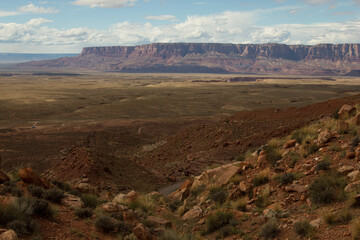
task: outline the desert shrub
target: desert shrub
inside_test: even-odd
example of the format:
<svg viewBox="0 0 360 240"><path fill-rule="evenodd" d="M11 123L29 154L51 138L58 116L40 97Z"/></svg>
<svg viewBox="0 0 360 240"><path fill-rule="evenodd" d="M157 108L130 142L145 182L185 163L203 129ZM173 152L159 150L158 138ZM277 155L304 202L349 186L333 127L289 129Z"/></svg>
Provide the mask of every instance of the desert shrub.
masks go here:
<svg viewBox="0 0 360 240"><path fill-rule="evenodd" d="M123 215L121 212L113 212L109 214L110 217L120 221L123 221L124 220Z"/></svg>
<svg viewBox="0 0 360 240"><path fill-rule="evenodd" d="M226 226L225 226L219 230L219 232L216 237L216 239L225 239L227 237L238 233L238 230L233 226L228 226L230 225Z"/></svg>
<svg viewBox="0 0 360 240"><path fill-rule="evenodd" d="M331 225L340 224L348 224L352 219L353 218L351 213L350 213L349 209L345 209L344 211L338 212L324 213L323 216L323 220L324 218L325 222Z"/></svg>
<svg viewBox="0 0 360 240"><path fill-rule="evenodd" d="M279 179L281 184L283 185L290 184L295 180L295 175L292 173L285 173L279 177L281 178Z"/></svg>
<svg viewBox="0 0 360 240"><path fill-rule="evenodd" d="M308 156L312 154L313 154L319 150L319 146L317 144L313 143L311 144L309 144L305 146L306 154L306 156Z"/></svg>
<svg viewBox="0 0 360 240"><path fill-rule="evenodd" d="M318 204L328 204L345 199L344 187L346 186L346 181L342 178L335 174L325 174L327 175L322 175L314 180L311 184L309 189L310 191L310 196L313 203Z"/></svg>
<svg viewBox="0 0 360 240"><path fill-rule="evenodd" d="M264 147L264 148L266 155L266 159L272 166L276 165L277 161L281 159L282 157L282 153L280 148L276 146L270 145L268 145Z"/></svg>
<svg viewBox="0 0 360 240"><path fill-rule="evenodd" d="M353 148L357 147L360 141L360 137L358 136L356 136L356 137L352 139L351 144L351 145Z"/></svg>
<svg viewBox="0 0 360 240"><path fill-rule="evenodd" d="M96 195L90 194L82 194L80 198L81 198L82 202L84 203L84 207L87 208L91 208L93 209L97 207L98 203L98 199Z"/></svg>
<svg viewBox="0 0 360 240"><path fill-rule="evenodd" d="M241 181L242 180L242 176L238 174L235 175L229 180L236 185L238 185Z"/></svg>
<svg viewBox="0 0 360 240"><path fill-rule="evenodd" d="M11 195L16 197L20 197L24 194L23 193L18 187L16 183L17 182L8 182L4 183L5 187L3 187L0 191L0 195L2 195L11 194Z"/></svg>
<svg viewBox="0 0 360 240"><path fill-rule="evenodd" d="M53 189L46 190L45 193L45 199L52 202L56 203L60 203L61 201L64 197L64 192L61 190L57 188L51 188Z"/></svg>
<svg viewBox="0 0 360 240"><path fill-rule="evenodd" d="M268 174L266 171L261 171L263 172L259 172L259 174L253 177L252 181L253 185L257 187L258 186L262 185L268 182L269 181Z"/></svg>
<svg viewBox="0 0 360 240"><path fill-rule="evenodd" d="M90 218L93 214L92 209L90 208L79 208L75 210L75 215L80 218Z"/></svg>
<svg viewBox="0 0 360 240"><path fill-rule="evenodd" d="M206 186L203 184L201 185L200 185L197 187L191 189L190 194L191 197L196 197L200 194L206 190Z"/></svg>
<svg viewBox="0 0 360 240"><path fill-rule="evenodd" d="M294 131L291 135L291 139L295 139L299 144L303 144L308 143L315 139L317 135L317 126L315 125L309 125L311 126L304 127L300 129Z"/></svg>
<svg viewBox="0 0 360 240"><path fill-rule="evenodd" d="M135 233L132 233L124 237L124 240L138 240L138 238L133 234Z"/></svg>
<svg viewBox="0 0 360 240"><path fill-rule="evenodd" d="M168 205L169 209L173 212L175 212L181 205L181 201L179 200L175 200L171 201Z"/></svg>
<svg viewBox="0 0 360 240"><path fill-rule="evenodd" d="M44 194L44 189L42 187L31 185L30 184L27 188L30 194L35 197L38 198L42 198Z"/></svg>
<svg viewBox="0 0 360 240"><path fill-rule="evenodd" d="M244 198L240 198L233 202L232 202L231 206L232 204L233 209L237 209L236 210L245 212L246 210L247 203L249 199L247 198L249 197L242 197Z"/></svg>
<svg viewBox="0 0 360 240"><path fill-rule="evenodd" d="M159 238L159 240L181 240L181 238L174 230L170 230L168 229L163 232Z"/></svg>
<svg viewBox="0 0 360 240"><path fill-rule="evenodd" d="M55 211L51 206L48 201L47 201L40 199L36 199L34 202L33 206L33 210L34 214L42 217L49 218L53 218L55 214Z"/></svg>
<svg viewBox="0 0 360 240"><path fill-rule="evenodd" d="M336 143L334 143L329 146L329 151L340 152L342 150L340 145Z"/></svg>
<svg viewBox="0 0 360 240"><path fill-rule="evenodd" d="M30 233L32 233L28 231L27 223L23 220L17 220L17 219L13 221L9 223L8 223L7 227L13 230L17 233L18 236L22 237Z"/></svg>
<svg viewBox="0 0 360 240"><path fill-rule="evenodd" d="M356 219L351 225L351 229L352 237L354 240L360 240L360 219Z"/></svg>
<svg viewBox="0 0 360 240"><path fill-rule="evenodd" d="M222 204L226 201L228 195L226 191L224 189L220 188L211 188L209 194L209 199L215 202L215 203Z"/></svg>
<svg viewBox="0 0 360 240"><path fill-rule="evenodd" d="M272 239L276 238L279 232L279 229L277 224L276 221L272 220L270 220L261 227L260 231L259 236L263 237L265 239Z"/></svg>
<svg viewBox="0 0 360 240"><path fill-rule="evenodd" d="M103 215L104 216L99 216L95 221L95 227L102 231L102 232L107 233L115 231L117 227L116 221L113 219L107 216Z"/></svg>
<svg viewBox="0 0 360 240"><path fill-rule="evenodd" d="M255 205L259 208L263 208L266 207L269 203L270 190L269 186L266 186L263 190L257 197L255 201Z"/></svg>
<svg viewBox="0 0 360 240"><path fill-rule="evenodd" d="M71 185L69 183L63 182L56 180L52 181L52 183L60 189L66 192L68 192L72 190Z"/></svg>
<svg viewBox="0 0 360 240"><path fill-rule="evenodd" d="M339 114L338 113L340 109L341 108L336 108L332 114L332 118L337 119L339 119Z"/></svg>
<svg viewBox="0 0 360 240"><path fill-rule="evenodd" d="M82 194L76 189L70 189L72 190L68 191L69 194L79 197L81 197Z"/></svg>
<svg viewBox="0 0 360 240"><path fill-rule="evenodd" d="M297 221L299 222L295 222L293 226L296 233L302 237L308 237L313 233L314 229L312 225L307 221Z"/></svg>
<svg viewBox="0 0 360 240"><path fill-rule="evenodd" d="M290 166L293 167L297 164L296 163L300 160L300 155L297 153L292 151L292 153L291 151L288 155L291 161L290 162Z"/></svg>
<svg viewBox="0 0 360 240"><path fill-rule="evenodd" d="M206 233L210 233L215 231L226 225L230 223L230 221L234 218L233 214L229 212L218 211L214 213L207 217L205 224L206 224Z"/></svg>
<svg viewBox="0 0 360 240"><path fill-rule="evenodd" d="M330 169L331 163L330 159L328 157L324 157L324 159L323 160L318 162L316 166L316 170L318 171L321 170L325 170L325 171Z"/></svg>
<svg viewBox="0 0 360 240"><path fill-rule="evenodd" d="M235 162L236 161L242 162L246 160L245 154L241 154L239 155L235 158Z"/></svg>

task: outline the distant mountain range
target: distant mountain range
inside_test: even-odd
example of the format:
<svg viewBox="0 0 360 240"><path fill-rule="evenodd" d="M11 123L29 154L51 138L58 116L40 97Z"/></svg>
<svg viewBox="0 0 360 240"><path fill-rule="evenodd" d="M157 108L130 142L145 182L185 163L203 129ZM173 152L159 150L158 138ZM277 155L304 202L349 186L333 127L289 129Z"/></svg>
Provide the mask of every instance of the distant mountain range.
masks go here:
<svg viewBox="0 0 360 240"><path fill-rule="evenodd" d="M360 44L341 44L335 45L331 44L307 45L261 44L228 44L206 43L155 43L146 45L132 46L94 47L84 48L80 55L73 57L63 57L58 59L21 63L19 67L35 69L45 69L58 68L124 72L154 72L231 73L255 73L264 74L269 73L307 75L341 75L358 76L360 72Z"/></svg>
<svg viewBox="0 0 360 240"><path fill-rule="evenodd" d="M19 63L23 62L34 61L47 60L60 58L67 57L72 57L77 55L79 54L33 54L13 53L0 53L0 64L11 63Z"/></svg>

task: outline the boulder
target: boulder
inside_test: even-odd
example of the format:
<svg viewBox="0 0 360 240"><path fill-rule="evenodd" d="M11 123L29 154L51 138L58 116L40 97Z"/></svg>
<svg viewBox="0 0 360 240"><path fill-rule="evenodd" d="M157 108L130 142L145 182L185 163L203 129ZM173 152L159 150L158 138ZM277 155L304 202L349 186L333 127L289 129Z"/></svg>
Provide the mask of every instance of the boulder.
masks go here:
<svg viewBox="0 0 360 240"><path fill-rule="evenodd" d="M350 159L354 159L356 157L356 153L352 151L350 151L346 153L346 158Z"/></svg>
<svg viewBox="0 0 360 240"><path fill-rule="evenodd" d="M344 166L340 167L337 171L342 174L346 175L354 170L354 167L352 166Z"/></svg>
<svg viewBox="0 0 360 240"><path fill-rule="evenodd" d="M265 151L261 151L259 155L257 161L260 168L264 168L266 167L268 163L266 158L266 154Z"/></svg>
<svg viewBox="0 0 360 240"><path fill-rule="evenodd" d="M251 186L251 184L245 181L241 181L239 184L239 188L241 191L242 192L246 193L250 190Z"/></svg>
<svg viewBox="0 0 360 240"><path fill-rule="evenodd" d="M2 183L10 181L10 179L7 174L6 174L0 170L0 184L4 184Z"/></svg>
<svg viewBox="0 0 360 240"><path fill-rule="evenodd" d="M339 111L338 114L340 119L347 119L353 116L355 116L356 112L356 108L354 106L350 105L343 105Z"/></svg>
<svg viewBox="0 0 360 240"><path fill-rule="evenodd" d="M33 184L39 186L45 187L39 176L30 168L24 168L19 170L19 176L21 180L25 183L29 184Z"/></svg>
<svg viewBox="0 0 360 240"><path fill-rule="evenodd" d="M285 190L288 192L295 192L302 193L306 191L306 190L305 186L298 184L293 183L293 184L290 185L285 187Z"/></svg>
<svg viewBox="0 0 360 240"><path fill-rule="evenodd" d="M294 139L290 140L289 140L284 144L283 148L286 149L293 147L296 145L296 140Z"/></svg>
<svg viewBox="0 0 360 240"><path fill-rule="evenodd" d="M143 225L142 223L138 223L133 229L133 232L135 236L136 236L138 240L152 240L153 238L148 228Z"/></svg>
<svg viewBox="0 0 360 240"><path fill-rule="evenodd" d="M163 229L167 228L171 228L172 227L172 223L171 222L166 220L159 217L153 216L148 216L147 219L147 221L151 222L156 228L163 228Z"/></svg>
<svg viewBox="0 0 360 240"><path fill-rule="evenodd" d="M337 122L337 131L340 135L340 133L344 133L348 132L349 128L349 123L346 122L342 120L341 120Z"/></svg>
<svg viewBox="0 0 360 240"><path fill-rule="evenodd" d="M314 227L315 228L319 228L321 223L323 222L322 218L317 218L319 219L312 220L310 223L310 225Z"/></svg>
<svg viewBox="0 0 360 240"><path fill-rule="evenodd" d="M360 185L360 180L353 182L347 185L344 190L346 192L351 192L356 190Z"/></svg>
<svg viewBox="0 0 360 240"><path fill-rule="evenodd" d="M74 189L75 189L82 193L88 193L95 194L97 192L95 187L88 183L79 183L75 185L74 184Z"/></svg>
<svg viewBox="0 0 360 240"><path fill-rule="evenodd" d="M355 181L360 180L360 171L358 170L354 170L356 171L353 171L347 174L347 177L350 178L351 181Z"/></svg>
<svg viewBox="0 0 360 240"><path fill-rule="evenodd" d="M360 111L355 117L355 124L358 126L360 126Z"/></svg>
<svg viewBox="0 0 360 240"><path fill-rule="evenodd" d="M172 193L169 194L169 197L175 199L182 201L189 195L191 186L192 186L193 182L192 180L188 179L186 180L185 180L179 188L180 189L178 189Z"/></svg>
<svg viewBox="0 0 360 240"><path fill-rule="evenodd" d="M134 191L130 191L129 193L125 194L121 193L116 196L116 197L111 201L115 203L122 204L129 203L137 200L139 195L138 193Z"/></svg>
<svg viewBox="0 0 360 240"><path fill-rule="evenodd" d="M76 208L81 208L83 204L82 200L78 197L70 194L68 193L64 193L64 197L61 201L62 204L64 205L75 209Z"/></svg>
<svg viewBox="0 0 360 240"><path fill-rule="evenodd" d="M124 211L128 209L126 206L116 203L112 202L109 202L102 204L100 207L102 210L109 213L114 212L119 212Z"/></svg>
<svg viewBox="0 0 360 240"><path fill-rule="evenodd" d="M317 138L319 145L322 145L326 143L332 138L332 133L328 130L324 130L326 131L322 131L318 136L318 140Z"/></svg>
<svg viewBox="0 0 360 240"><path fill-rule="evenodd" d="M2 232L1 230L3 230L2 228L0 231L0 240L17 240L19 239L15 231L11 230L6 230Z"/></svg>
<svg viewBox="0 0 360 240"><path fill-rule="evenodd" d="M197 218L201 217L203 212L201 208L196 206L194 208L185 213L182 217L183 220L188 220Z"/></svg>

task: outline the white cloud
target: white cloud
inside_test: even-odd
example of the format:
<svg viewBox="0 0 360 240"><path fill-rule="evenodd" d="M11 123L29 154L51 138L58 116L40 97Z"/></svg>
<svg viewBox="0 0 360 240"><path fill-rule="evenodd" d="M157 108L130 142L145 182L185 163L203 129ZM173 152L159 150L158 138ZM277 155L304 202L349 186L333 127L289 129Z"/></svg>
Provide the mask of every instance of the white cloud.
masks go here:
<svg viewBox="0 0 360 240"><path fill-rule="evenodd" d="M322 5L332 3L338 1L336 0L303 0L304 2L309 4L316 5Z"/></svg>
<svg viewBox="0 0 360 240"><path fill-rule="evenodd" d="M262 10L247 12L238 12L228 11L212 15L198 16L189 16L182 22L167 24L156 26L150 23L122 22L112 25L108 30L100 30L85 28L74 28L63 30L52 28L46 25L52 21L41 18L36 18L22 24L16 23L0 23L0 47L13 52L80 52L83 47L88 46L133 45L144 44L154 42L210 42L233 43L261 43L274 42L286 44L302 44L337 43L360 42L360 20L341 23L334 22L311 24L281 24L270 26L263 26L258 24L258 20L266 13ZM289 11L289 9L275 9L268 14L276 14L276 11Z"/></svg>
<svg viewBox="0 0 360 240"><path fill-rule="evenodd" d="M14 16L20 14L18 12L12 11L0 11L0 17Z"/></svg>
<svg viewBox="0 0 360 240"><path fill-rule="evenodd" d="M128 6L134 6L135 2L137 2L137 0L75 0L72 4L76 5L92 7L112 8L120 8Z"/></svg>
<svg viewBox="0 0 360 240"><path fill-rule="evenodd" d="M290 11L289 9L289 14L294 15L295 15L301 11L301 9L291 9Z"/></svg>
<svg viewBox="0 0 360 240"><path fill-rule="evenodd" d="M170 21L174 22L179 20L174 16L172 15L159 15L157 16L147 16L146 19L151 20L167 21Z"/></svg>
<svg viewBox="0 0 360 240"><path fill-rule="evenodd" d="M19 12L24 13L55 13L59 12L58 10L51 8L47 8L35 6L34 4L30 3L30 4L23 6L18 9Z"/></svg>

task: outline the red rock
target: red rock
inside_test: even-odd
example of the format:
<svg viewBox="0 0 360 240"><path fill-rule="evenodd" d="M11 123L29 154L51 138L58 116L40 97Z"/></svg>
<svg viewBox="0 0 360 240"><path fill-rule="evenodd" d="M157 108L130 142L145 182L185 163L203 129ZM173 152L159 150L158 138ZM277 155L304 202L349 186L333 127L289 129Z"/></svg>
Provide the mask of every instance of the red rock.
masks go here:
<svg viewBox="0 0 360 240"><path fill-rule="evenodd" d="M19 239L16 233L14 233L16 232L12 230L8 230L0 234L0 240L17 240Z"/></svg>
<svg viewBox="0 0 360 240"><path fill-rule="evenodd" d="M288 140L283 147L285 149L293 147L296 145L296 140Z"/></svg>
<svg viewBox="0 0 360 240"><path fill-rule="evenodd" d="M354 106L348 105L343 105L339 111L338 114L340 119L347 119L355 115L356 113L356 108Z"/></svg>
<svg viewBox="0 0 360 240"><path fill-rule="evenodd" d="M133 233L134 233L138 240L152 240L153 238L149 230L143 224L139 223L138 223L134 229L133 227Z"/></svg>
<svg viewBox="0 0 360 240"><path fill-rule="evenodd" d="M289 192L295 192L302 193L306 191L306 189L303 185L295 184L295 183L288 186L285 187L285 190Z"/></svg>
<svg viewBox="0 0 360 240"><path fill-rule="evenodd" d="M45 187L39 176L30 168L19 169L19 176L21 180L25 183L29 184L33 184L39 186Z"/></svg>
<svg viewBox="0 0 360 240"><path fill-rule="evenodd" d="M189 195L191 186L192 186L193 182L192 180L188 179L187 178L177 190L169 194L169 197L172 198L177 199L181 201L182 201Z"/></svg>
<svg viewBox="0 0 360 240"><path fill-rule="evenodd" d="M319 144L321 145L328 142L332 137L332 133L328 130L326 130L322 132L318 135L318 139L317 139Z"/></svg>
<svg viewBox="0 0 360 240"><path fill-rule="evenodd" d="M355 152L347 152L346 154L346 158L350 159L354 159L356 155Z"/></svg>
<svg viewBox="0 0 360 240"><path fill-rule="evenodd" d="M337 132L340 133L345 133L347 132L349 128L349 124L346 122L341 120L337 122Z"/></svg>
<svg viewBox="0 0 360 240"><path fill-rule="evenodd" d="M355 124L358 126L360 126L360 111L355 117Z"/></svg>

